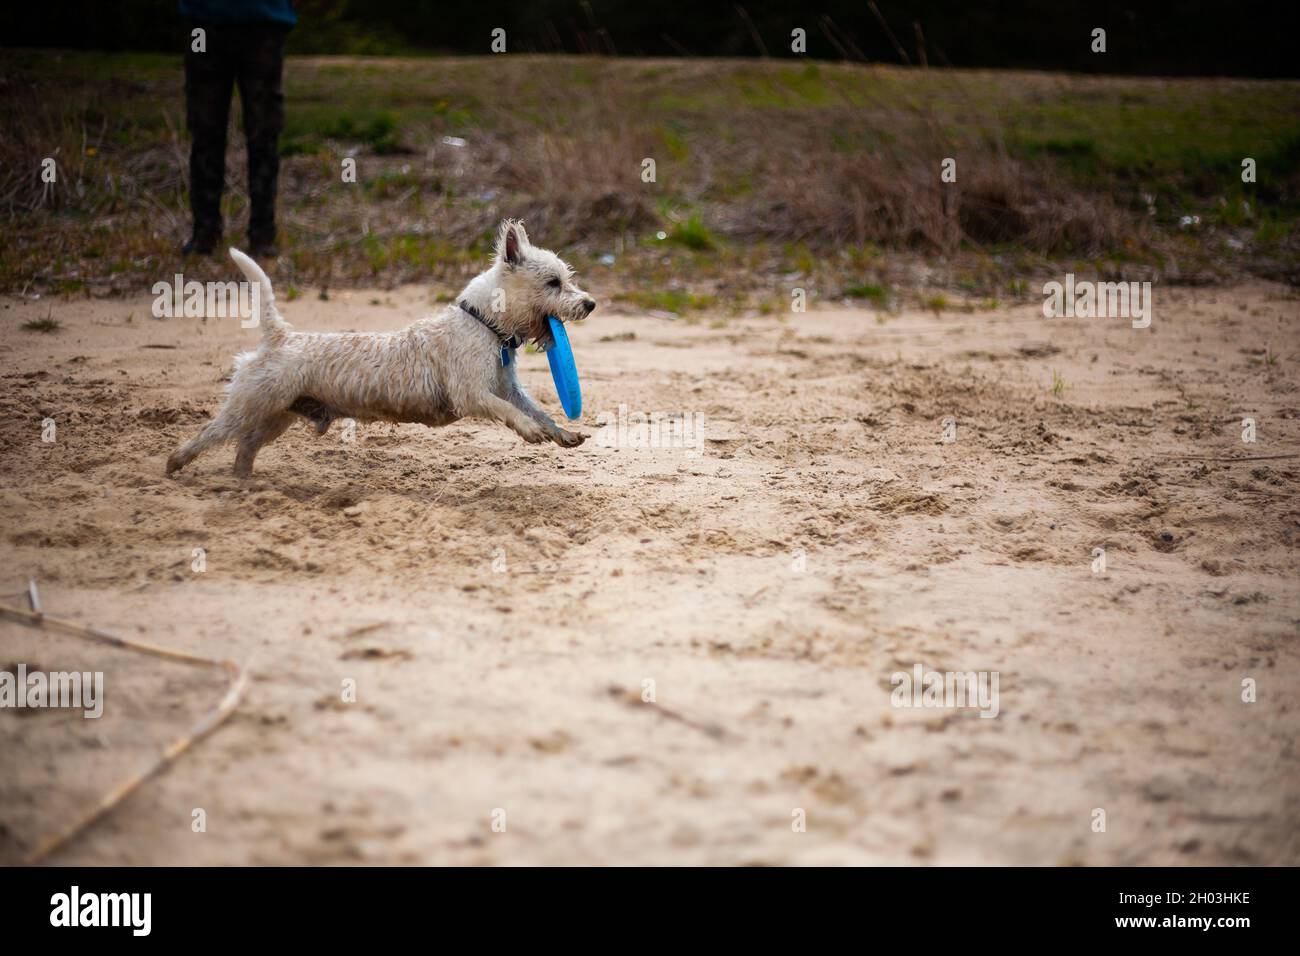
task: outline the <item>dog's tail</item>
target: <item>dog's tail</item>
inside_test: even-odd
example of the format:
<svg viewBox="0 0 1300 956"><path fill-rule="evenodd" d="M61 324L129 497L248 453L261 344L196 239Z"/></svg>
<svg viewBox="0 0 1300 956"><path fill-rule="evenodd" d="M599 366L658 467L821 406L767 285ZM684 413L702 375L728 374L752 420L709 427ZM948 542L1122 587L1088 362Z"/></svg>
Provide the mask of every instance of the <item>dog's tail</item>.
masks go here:
<svg viewBox="0 0 1300 956"><path fill-rule="evenodd" d="M258 286L260 311L258 319L263 331L263 339L273 344L283 339L292 328L279 314L275 306L274 295L270 279L256 262L246 254L233 247L229 249L231 257L244 274L248 281Z"/></svg>

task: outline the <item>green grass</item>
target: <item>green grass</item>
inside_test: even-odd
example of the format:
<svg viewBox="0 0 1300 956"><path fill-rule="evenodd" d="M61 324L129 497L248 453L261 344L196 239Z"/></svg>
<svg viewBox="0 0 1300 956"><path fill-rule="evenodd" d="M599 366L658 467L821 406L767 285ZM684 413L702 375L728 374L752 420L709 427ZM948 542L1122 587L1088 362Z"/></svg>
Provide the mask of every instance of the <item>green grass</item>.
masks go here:
<svg viewBox="0 0 1300 956"><path fill-rule="evenodd" d="M709 251L718 247L718 240L704 224L698 215L692 215L688 220L674 224L668 234L668 240L695 251Z"/></svg>
<svg viewBox="0 0 1300 956"><path fill-rule="evenodd" d="M402 124L398 114L390 110L358 115L311 111L300 111L286 126L281 143L281 155L309 154L319 152L329 140L362 144L378 155L392 155L409 151L401 142Z"/></svg>
<svg viewBox="0 0 1300 956"><path fill-rule="evenodd" d="M1268 368L1272 368L1277 366L1279 359L1278 355L1271 349L1271 346L1267 346L1263 349L1259 350L1258 357L1253 357L1247 360L1249 365Z"/></svg>
<svg viewBox="0 0 1300 956"><path fill-rule="evenodd" d="M947 296L941 293L937 293L922 297L921 303L923 309L934 312L937 315L950 308L951 303Z"/></svg>
<svg viewBox="0 0 1300 956"><path fill-rule="evenodd" d="M652 289L684 277L753 288L755 302L799 278L884 307L906 277L888 266L899 252L949 256L967 299L1033 297L1033 286L1013 283L1055 258L1112 269L1206 260L1268 275L1294 274L1300 231L1300 82L1138 79L747 60L654 61L609 58L518 56L495 58L289 58L285 68L286 122L280 211L285 252L298 284L443 280L454 286L482 257L499 216L524 216L540 241L588 263L613 249L621 250L611 278ZM5 196L0 290L31 288L70 293L142 287L171 268L188 223L182 69L177 55L0 50L0 196ZM1033 229L943 246L952 230L919 228L906 212L927 198L928 181L908 179L934 156L958 155L960 178L1009 156L1006 182L1026 182L1030 200L1059 188L1079 210L1118 209L1114 221L1081 243L1070 233L1041 241ZM247 215L237 100L232 113L232 169L224 209L233 238ZM53 154L61 175L52 197L33 191L31 170ZM1204 226L1195 236L1178 232L1182 215L1199 215ZM356 158L358 183L341 183L340 160ZM640 183L640 161L656 159L657 183ZM1257 160L1258 182L1240 182L1243 157ZM855 200L863 205L857 218L844 212ZM1037 214L1050 225L1058 207Z"/></svg>
<svg viewBox="0 0 1300 956"><path fill-rule="evenodd" d="M22 324L21 328L26 331L37 332L47 334L53 333L59 331L62 327L61 323L49 316L38 319L30 320Z"/></svg>
<svg viewBox="0 0 1300 956"><path fill-rule="evenodd" d="M876 283L862 283L848 286L844 290L844 295L849 298L865 299L870 301L880 308L887 308L889 301L889 291L886 286Z"/></svg>
<svg viewBox="0 0 1300 956"><path fill-rule="evenodd" d="M662 311L682 315L711 308L716 304L717 300L715 296L708 294L696 294L681 290L637 290L617 295L618 299L628 302L644 309Z"/></svg>
<svg viewBox="0 0 1300 956"><path fill-rule="evenodd" d="M456 247L441 238L420 234L400 234L383 236L370 233L361 243L361 251L371 272L377 276L399 267L427 268L434 265L455 264L470 264L473 260L472 255L464 249Z"/></svg>

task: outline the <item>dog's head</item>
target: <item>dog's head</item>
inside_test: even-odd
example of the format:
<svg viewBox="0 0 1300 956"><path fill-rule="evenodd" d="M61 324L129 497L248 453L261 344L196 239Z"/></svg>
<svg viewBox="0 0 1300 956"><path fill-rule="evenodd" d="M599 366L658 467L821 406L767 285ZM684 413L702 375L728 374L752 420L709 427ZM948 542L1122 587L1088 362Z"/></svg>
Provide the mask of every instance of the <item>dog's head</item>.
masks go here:
<svg viewBox="0 0 1300 956"><path fill-rule="evenodd" d="M545 343L551 336L545 318L553 315L562 322L585 319L596 307L595 301L575 283L573 269L553 252L532 245L520 221L505 220L498 231L494 267L496 287L492 304L493 316L509 334Z"/></svg>

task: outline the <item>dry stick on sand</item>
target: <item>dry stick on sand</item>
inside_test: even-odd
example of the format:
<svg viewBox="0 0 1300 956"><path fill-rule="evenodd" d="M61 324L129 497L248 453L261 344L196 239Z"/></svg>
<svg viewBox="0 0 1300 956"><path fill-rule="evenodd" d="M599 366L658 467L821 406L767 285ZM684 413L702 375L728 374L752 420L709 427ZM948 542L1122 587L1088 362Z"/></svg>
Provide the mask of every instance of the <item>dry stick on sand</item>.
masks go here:
<svg viewBox="0 0 1300 956"><path fill-rule="evenodd" d="M56 630L100 644L141 653L180 663L211 669L224 669L230 677L230 683L224 696L217 706L197 721L186 734L168 745L152 765L117 785L68 827L40 842L24 861L25 865L35 865L100 820L145 782L161 773L195 743L213 732L234 712L241 700L247 684L247 672L232 661L208 658L121 638L86 626L6 604L0 602L0 616L36 627Z"/></svg>
<svg viewBox="0 0 1300 956"><path fill-rule="evenodd" d="M1252 456L1172 456L1173 460L1194 461L1211 461L1236 462L1287 459L1300 457L1299 453Z"/></svg>
<svg viewBox="0 0 1300 956"><path fill-rule="evenodd" d="M678 722L703 733L712 738L719 740L740 739L716 722L690 718L675 710L656 703L652 705L655 713L666 719ZM641 708L647 706L640 694L633 690L628 690L616 685L611 685L606 688L606 692L610 698L623 703L632 708Z"/></svg>

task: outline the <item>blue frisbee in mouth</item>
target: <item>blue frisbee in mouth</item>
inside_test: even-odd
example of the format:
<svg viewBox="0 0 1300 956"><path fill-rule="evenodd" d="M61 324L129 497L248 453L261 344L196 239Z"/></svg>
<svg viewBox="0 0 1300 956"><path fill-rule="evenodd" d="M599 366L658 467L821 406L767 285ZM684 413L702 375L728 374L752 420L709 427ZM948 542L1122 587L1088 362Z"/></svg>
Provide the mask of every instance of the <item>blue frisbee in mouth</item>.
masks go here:
<svg viewBox="0 0 1300 956"><path fill-rule="evenodd" d="M582 401L579 379L568 337L563 323L553 316L547 316L553 342L546 352L551 372L560 402L568 419L575 420L581 415Z"/></svg>

